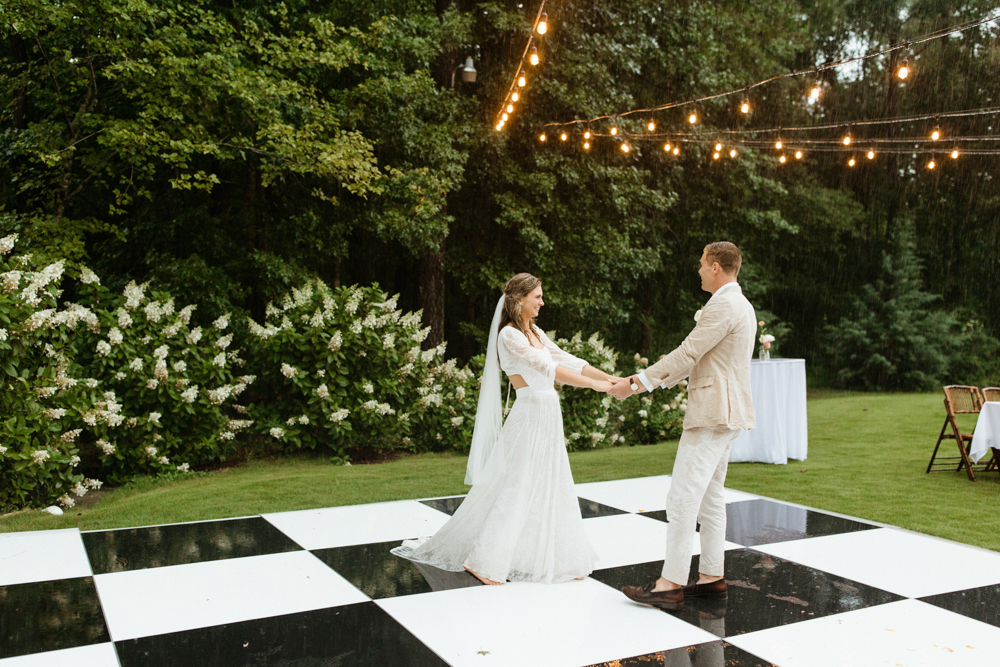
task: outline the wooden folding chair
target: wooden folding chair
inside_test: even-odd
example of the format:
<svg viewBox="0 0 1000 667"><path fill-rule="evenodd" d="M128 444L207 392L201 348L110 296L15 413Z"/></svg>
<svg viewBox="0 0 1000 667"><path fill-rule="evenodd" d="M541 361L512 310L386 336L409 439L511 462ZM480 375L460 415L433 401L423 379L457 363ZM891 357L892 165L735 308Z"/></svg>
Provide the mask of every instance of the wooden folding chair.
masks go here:
<svg viewBox="0 0 1000 667"><path fill-rule="evenodd" d="M987 387L982 390L982 394L985 402L1000 402L1000 387Z"/></svg>
<svg viewBox="0 0 1000 667"><path fill-rule="evenodd" d="M958 414L978 414L981 410L983 399L978 387L953 385L943 387L945 398L946 417L940 434L926 472L938 471L954 469L957 473L965 466L970 481L976 481L974 467L969 458L968 453L974 435L962 433L955 417ZM955 439L960 456L937 457L941 442L945 439ZM975 469L981 472L986 470L989 464L976 464ZM945 433L950 425L951 433Z"/></svg>

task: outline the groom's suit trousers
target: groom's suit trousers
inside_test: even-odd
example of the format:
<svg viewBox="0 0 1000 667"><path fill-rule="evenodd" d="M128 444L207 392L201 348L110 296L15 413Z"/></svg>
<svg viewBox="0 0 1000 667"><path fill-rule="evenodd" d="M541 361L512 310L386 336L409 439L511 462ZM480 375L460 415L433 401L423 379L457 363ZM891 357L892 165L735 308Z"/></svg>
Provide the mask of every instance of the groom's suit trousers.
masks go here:
<svg viewBox="0 0 1000 667"><path fill-rule="evenodd" d="M724 576L724 547L726 528L726 509L724 486L732 443L741 430L723 426L684 429L681 437L671 479L667 500L666 555L661 575L668 580L684 586L688 581L697 522L701 524L700 536L701 550L699 572L709 576Z"/></svg>

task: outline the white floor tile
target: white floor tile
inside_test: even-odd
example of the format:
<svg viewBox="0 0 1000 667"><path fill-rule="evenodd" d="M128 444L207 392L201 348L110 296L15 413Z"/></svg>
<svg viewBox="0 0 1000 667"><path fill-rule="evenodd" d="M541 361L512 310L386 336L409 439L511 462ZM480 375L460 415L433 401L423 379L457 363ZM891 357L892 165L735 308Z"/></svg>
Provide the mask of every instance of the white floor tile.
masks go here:
<svg viewBox="0 0 1000 667"><path fill-rule="evenodd" d="M575 487L578 496L630 512L645 512L666 509L666 499L670 486L670 475L659 476L580 484ZM760 497L725 488L726 503L755 499Z"/></svg>
<svg viewBox="0 0 1000 667"><path fill-rule="evenodd" d="M895 529L879 528L870 530L758 546L754 549L844 577L904 596L914 598L1000 583L1000 554L988 552L953 543Z"/></svg>
<svg viewBox="0 0 1000 667"><path fill-rule="evenodd" d="M909 667L996 667L1000 653L1000 629L916 600L904 600L892 603L727 638L729 642L781 667L866 667L878 665Z"/></svg>
<svg viewBox="0 0 1000 667"><path fill-rule="evenodd" d="M79 529L70 529L0 534L0 586L24 583L90 576L92 572Z"/></svg>
<svg viewBox="0 0 1000 667"><path fill-rule="evenodd" d="M94 577L112 639L116 641L367 601L367 597L308 551L294 552L205 562L98 575Z"/></svg>
<svg viewBox="0 0 1000 667"><path fill-rule="evenodd" d="M119 662L112 642L92 645L15 657L0 660L0 667L119 667Z"/></svg>
<svg viewBox="0 0 1000 667"><path fill-rule="evenodd" d="M451 518L446 514L413 500L402 501L261 515L267 520L301 546L308 550L409 539L432 535Z"/></svg>
<svg viewBox="0 0 1000 667"><path fill-rule="evenodd" d="M478 587L385 599L375 602L452 666L544 665L548 667L574 667L714 640L715 636L660 611L632 603L619 592L590 578L556 585L510 583L497 587Z"/></svg>
<svg viewBox="0 0 1000 667"><path fill-rule="evenodd" d="M660 560L664 560L666 545L666 523L634 514L625 514L589 519L583 522L591 543L598 552L600 557L594 569L602 569ZM696 538L693 544L694 549L693 554L700 554L700 541ZM737 544L726 542L725 549L742 548Z"/></svg>

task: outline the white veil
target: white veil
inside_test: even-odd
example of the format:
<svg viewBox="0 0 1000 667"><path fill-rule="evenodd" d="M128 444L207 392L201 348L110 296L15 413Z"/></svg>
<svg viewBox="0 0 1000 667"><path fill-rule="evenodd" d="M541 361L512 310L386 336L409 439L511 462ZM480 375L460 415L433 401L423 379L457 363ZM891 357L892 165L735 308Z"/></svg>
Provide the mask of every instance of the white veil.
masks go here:
<svg viewBox="0 0 1000 667"><path fill-rule="evenodd" d="M481 484L495 479L504 472L506 465L502 437L502 419L501 372L498 355L498 332L506 295L501 295L496 307L490 328L484 368L480 384L480 392L465 482L468 485Z"/></svg>

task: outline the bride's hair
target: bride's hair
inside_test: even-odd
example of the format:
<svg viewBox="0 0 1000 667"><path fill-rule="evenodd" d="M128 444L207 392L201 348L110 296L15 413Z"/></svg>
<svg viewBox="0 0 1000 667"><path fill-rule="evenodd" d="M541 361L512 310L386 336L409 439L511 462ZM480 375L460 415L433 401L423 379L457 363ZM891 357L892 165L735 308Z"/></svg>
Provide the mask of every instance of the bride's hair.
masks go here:
<svg viewBox="0 0 1000 667"><path fill-rule="evenodd" d="M537 288L542 283L538 278L528 273L519 273L508 280L503 289L505 297L499 330L503 330L508 324L512 324L530 339L529 331L523 328L523 321L521 315L521 302ZM535 331L534 317L529 324L531 331Z"/></svg>

